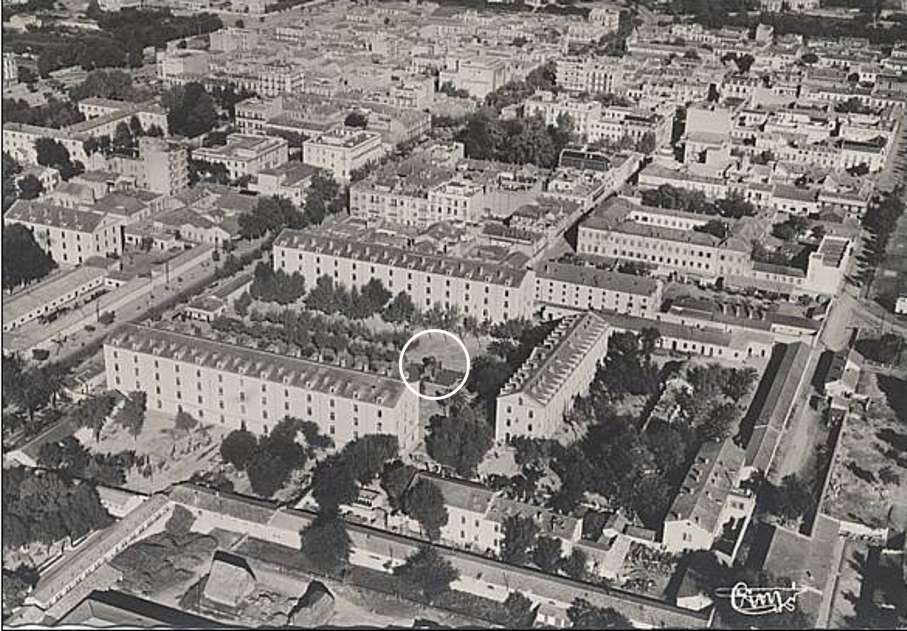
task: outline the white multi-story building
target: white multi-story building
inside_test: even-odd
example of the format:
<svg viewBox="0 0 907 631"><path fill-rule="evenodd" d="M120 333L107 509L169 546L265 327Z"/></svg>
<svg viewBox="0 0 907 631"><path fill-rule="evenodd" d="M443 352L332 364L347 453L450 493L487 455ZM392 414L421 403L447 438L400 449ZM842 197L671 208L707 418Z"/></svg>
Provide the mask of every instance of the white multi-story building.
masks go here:
<svg viewBox="0 0 907 631"><path fill-rule="evenodd" d="M535 116L540 116L548 126L557 126L564 116L568 116L574 131L577 135L585 137L589 134L590 126L601 118L602 105L599 101L574 99L568 96L557 96L547 91L538 91L524 103L524 116L527 118Z"/></svg>
<svg viewBox="0 0 907 631"><path fill-rule="evenodd" d="M77 266L93 256L121 255L123 250L122 235L123 218L115 215L61 207L34 200L17 200L4 217L5 224L20 223L32 229L37 243L58 265Z"/></svg>
<svg viewBox="0 0 907 631"><path fill-rule="evenodd" d="M237 179L242 177L255 175L264 169L275 168L287 163L289 158L287 140L280 137L234 134L227 136L227 142L224 146L212 147L204 147L193 150L193 158L215 164L221 164L225 166L231 179Z"/></svg>
<svg viewBox="0 0 907 631"><path fill-rule="evenodd" d="M107 161L108 169L120 175L133 178L137 187L165 195L173 195L189 186L188 149L178 143L154 137L140 137L139 142L139 158L116 156Z"/></svg>
<svg viewBox="0 0 907 631"><path fill-rule="evenodd" d="M751 269L749 244L737 239L721 239L713 235L693 230L685 224L680 227L633 219L633 213L643 208L624 199L614 198L579 225L577 248L580 254L637 261L651 265L661 270L711 278L730 275L747 275ZM660 214L661 209L649 209L645 216ZM662 211L661 216L670 216L673 211Z"/></svg>
<svg viewBox="0 0 907 631"><path fill-rule="evenodd" d="M189 80L199 80L205 76L209 70L211 55L206 51L182 49L169 49L165 51L158 51L156 57L156 76L166 86L170 87L184 83Z"/></svg>
<svg viewBox="0 0 907 631"><path fill-rule="evenodd" d="M82 162L87 165L89 159L84 149L84 139L75 137L65 130L42 127L19 123L3 123L3 151L8 152L19 164L37 164L37 153L35 145L36 141L42 138L49 138L59 142L68 150L71 160Z"/></svg>
<svg viewBox="0 0 907 631"><path fill-rule="evenodd" d="M496 404L496 441L509 441L516 437L539 438L553 438L564 423L564 415L572 408L575 397L588 393L588 387L594 378L599 361L606 355L609 327L605 319L592 311L581 314L565 317L540 345L534 348L530 356L500 390Z"/></svg>
<svg viewBox="0 0 907 631"><path fill-rule="evenodd" d="M513 72L508 61L500 58L484 57L470 55L466 57L451 55L446 61L446 67L439 72L438 82L440 86L450 83L457 89L467 91L472 98L483 99L490 93L501 87L513 78Z"/></svg>
<svg viewBox="0 0 907 631"><path fill-rule="evenodd" d="M594 94L599 93L615 93L622 83L623 72L621 68L619 59L607 57L571 57L557 58L556 65L556 81L558 86L569 91Z"/></svg>
<svg viewBox="0 0 907 631"><path fill-rule="evenodd" d="M599 269L592 267L548 261L536 265L535 301L538 305L548 310L564 309L570 311L592 309L610 311L654 319L661 306L663 285L659 279Z"/></svg>
<svg viewBox="0 0 907 631"><path fill-rule="evenodd" d="M366 131L340 128L336 129L304 142L303 147L303 161L307 164L328 170L338 181L349 182L353 171L381 158L384 154L380 134Z"/></svg>
<svg viewBox="0 0 907 631"><path fill-rule="evenodd" d="M681 211L640 206L625 199L614 198L580 223L578 231L577 249L580 254L635 261L649 265L659 273L670 275L678 274L711 281L721 278L728 285L757 288L793 295L817 294L822 295L835 295L841 287L853 253L853 244L850 239L831 235L824 237L817 251L810 253L806 269L752 261L751 256L751 243L735 234L735 226L731 224L729 236L722 238L694 229L707 223L708 217Z"/></svg>
<svg viewBox="0 0 907 631"><path fill-rule="evenodd" d="M391 434L398 438L401 451L405 453L417 446L421 439L417 397L409 392L400 380L302 359L261 351L167 330L133 325L125 325L105 340L104 355L108 388L125 393L136 390L146 392L148 409L174 415L183 410L205 423L221 424L234 429L245 428L256 434L264 434L287 415L317 423L321 433L331 437L337 447L368 434Z"/></svg>
<svg viewBox="0 0 907 631"><path fill-rule="evenodd" d="M2 56L2 84L4 88L7 88L16 85L18 82L18 67L15 53L4 53Z"/></svg>
<svg viewBox="0 0 907 631"><path fill-rule="evenodd" d="M531 270L446 256L421 254L402 248L376 244L367 238L343 237L320 231L284 230L273 243L273 266L290 274L298 272L313 282L321 276L328 275L337 283L349 287L360 287L377 278L393 293L404 291L410 296L418 309L425 310L437 305L447 308L457 308L462 315L474 317L480 321L497 322L531 315L534 280Z"/></svg>
<svg viewBox="0 0 907 631"><path fill-rule="evenodd" d="M755 499L753 495L741 489L739 485L744 463L744 451L729 438L720 442L707 442L699 450L669 511L663 526L663 543L669 552L676 554L686 551L711 549L714 543L721 538L726 525L732 524L736 532L744 532L755 507ZM727 557L735 556L732 551Z"/></svg>

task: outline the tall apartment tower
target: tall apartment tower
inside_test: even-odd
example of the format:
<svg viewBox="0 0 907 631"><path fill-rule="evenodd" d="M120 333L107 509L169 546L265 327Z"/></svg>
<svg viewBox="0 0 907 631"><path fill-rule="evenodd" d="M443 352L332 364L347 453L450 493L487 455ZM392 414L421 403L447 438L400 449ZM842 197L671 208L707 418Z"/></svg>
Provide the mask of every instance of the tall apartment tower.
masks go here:
<svg viewBox="0 0 907 631"><path fill-rule="evenodd" d="M188 176L188 156L187 149L176 143L155 137L142 137L139 142L139 153L144 171L144 187L154 192L168 195L172 195L187 187L189 183Z"/></svg>

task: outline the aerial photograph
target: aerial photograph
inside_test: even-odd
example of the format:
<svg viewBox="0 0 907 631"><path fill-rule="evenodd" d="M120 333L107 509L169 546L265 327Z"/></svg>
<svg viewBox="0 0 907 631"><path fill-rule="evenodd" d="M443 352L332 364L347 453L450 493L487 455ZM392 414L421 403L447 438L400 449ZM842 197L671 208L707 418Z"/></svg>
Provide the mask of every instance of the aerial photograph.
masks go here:
<svg viewBox="0 0 907 631"><path fill-rule="evenodd" d="M2 0L2 584L2 629L907 629L907 0Z"/></svg>

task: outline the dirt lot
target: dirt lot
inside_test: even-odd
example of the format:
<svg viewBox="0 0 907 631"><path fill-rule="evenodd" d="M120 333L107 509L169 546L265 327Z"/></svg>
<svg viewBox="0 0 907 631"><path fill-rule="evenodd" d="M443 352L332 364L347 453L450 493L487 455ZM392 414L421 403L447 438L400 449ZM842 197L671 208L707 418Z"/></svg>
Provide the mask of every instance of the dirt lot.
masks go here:
<svg viewBox="0 0 907 631"><path fill-rule="evenodd" d="M845 422L838 458L834 464L829 488L822 510L833 517L861 523L874 528L886 527L889 512L894 505L907 505L907 381L881 375L877 379L882 397L871 400L865 414L851 414Z"/></svg>
<svg viewBox="0 0 907 631"><path fill-rule="evenodd" d="M93 453L118 453L135 449L137 456L146 456L150 459L149 465L140 469L133 469L128 472L126 488L140 492L149 493L162 490L175 483L189 479L195 473L210 470L219 458L219 447L223 438L229 431L224 427L209 425L199 425L188 434L173 431L173 417L149 410L143 430L135 438L119 425L110 421L101 433L100 441L96 442L88 429L81 429L75 436Z"/></svg>

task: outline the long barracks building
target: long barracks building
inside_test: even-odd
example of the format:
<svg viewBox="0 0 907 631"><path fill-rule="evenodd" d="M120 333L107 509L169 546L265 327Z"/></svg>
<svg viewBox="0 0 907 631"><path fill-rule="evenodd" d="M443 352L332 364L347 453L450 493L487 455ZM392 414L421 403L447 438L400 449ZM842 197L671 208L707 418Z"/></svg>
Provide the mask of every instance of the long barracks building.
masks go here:
<svg viewBox="0 0 907 631"><path fill-rule="evenodd" d="M418 253L397 247L382 245L310 231L284 230L273 243L273 267L291 274L297 271L312 282L323 275L331 276L335 282L348 287L361 287L374 278L380 280L393 294L406 290L420 310L428 309L437 304L447 307L457 307L462 315L473 316L482 321L497 321L530 316L533 306L533 278L530 270L487 262Z"/></svg>
<svg viewBox="0 0 907 631"><path fill-rule="evenodd" d="M104 354L108 388L124 392L139 390L146 392L148 409L173 415L183 410L206 423L222 424L238 429L244 425L252 433L265 433L287 415L316 422L320 431L331 437L339 448L350 441L367 434L391 434L398 437L401 451L406 453L420 442L418 398L408 392L400 380L297 358L261 351L166 330L129 324L123 326L105 341Z"/></svg>

